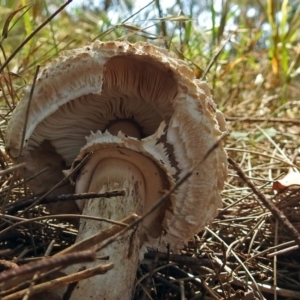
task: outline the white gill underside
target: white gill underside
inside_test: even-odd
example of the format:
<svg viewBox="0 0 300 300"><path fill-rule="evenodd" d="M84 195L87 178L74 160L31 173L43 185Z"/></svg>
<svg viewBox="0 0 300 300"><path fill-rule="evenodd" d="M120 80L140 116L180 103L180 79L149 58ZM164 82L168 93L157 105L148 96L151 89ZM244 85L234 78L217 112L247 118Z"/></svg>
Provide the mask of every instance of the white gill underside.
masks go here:
<svg viewBox="0 0 300 300"><path fill-rule="evenodd" d="M81 97L67 103L37 126L28 144L27 151L37 146L44 140L49 140L54 147L64 160L66 165L70 166L72 162L86 142L85 137L90 135L91 131L104 131L108 127L110 123L117 119L125 119L132 120L138 124L145 137L154 133L163 119L169 119L172 112L171 108L154 107L148 103L146 103L139 98L133 95L125 95L117 97L113 99L105 95L90 94ZM160 116L161 110L167 112Z"/></svg>

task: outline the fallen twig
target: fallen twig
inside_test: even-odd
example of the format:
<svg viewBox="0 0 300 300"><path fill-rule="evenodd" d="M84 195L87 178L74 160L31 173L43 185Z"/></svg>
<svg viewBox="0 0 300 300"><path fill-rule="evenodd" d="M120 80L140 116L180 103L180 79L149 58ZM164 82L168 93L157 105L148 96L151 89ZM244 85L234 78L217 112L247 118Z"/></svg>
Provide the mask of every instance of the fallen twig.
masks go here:
<svg viewBox="0 0 300 300"><path fill-rule="evenodd" d="M97 275L106 273L108 271L113 268L113 263L109 263L104 265L99 265L93 268L82 271L66 276L54 279L50 281L40 284L33 286L32 290L32 294L40 293L47 290L51 290L56 289L61 286L66 285ZM1 300L11 300L18 299L22 297L26 294L27 290L28 289L25 289L9 295L1 298L3 299Z"/></svg>
<svg viewBox="0 0 300 300"><path fill-rule="evenodd" d="M82 200L98 198L108 198L120 196L124 196L126 191L122 190L117 190L115 191L111 191L103 193L90 193L72 194L68 194L50 197L42 199L43 200L38 203L41 204L46 204L63 201L67 201ZM5 209L7 214L12 214L19 210L23 209L33 204L38 200L35 198L33 199L27 199L23 201L19 201L12 203L10 207L9 206Z"/></svg>
<svg viewBox="0 0 300 300"><path fill-rule="evenodd" d="M1 273L0 274L0 283L2 283L17 277L20 279L23 275L27 276L38 271L42 272L46 270L53 269L59 266L69 266L67 265L83 262L89 262L95 260L96 255L95 251L91 250L85 250L87 251L75 252L53 257L45 258L23 265L17 268L12 268Z"/></svg>

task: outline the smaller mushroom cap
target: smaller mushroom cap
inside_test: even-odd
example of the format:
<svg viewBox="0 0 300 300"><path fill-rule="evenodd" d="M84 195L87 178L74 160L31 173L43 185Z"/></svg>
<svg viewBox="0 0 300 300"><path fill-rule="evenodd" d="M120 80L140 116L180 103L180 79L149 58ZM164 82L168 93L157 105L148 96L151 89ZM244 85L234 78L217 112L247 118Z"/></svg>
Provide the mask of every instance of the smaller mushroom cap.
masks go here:
<svg viewBox="0 0 300 300"><path fill-rule="evenodd" d="M103 133L99 131L92 133L87 139L87 144L81 149L80 153L73 163L73 168L88 154L92 152L92 156L80 171L80 174L73 174L73 180L76 181L76 193L81 193L89 191L91 182L98 164L107 159L115 158L127 161L131 163L139 169L144 178L145 186L145 203L143 204L144 212L148 211L174 183L174 178L171 176L174 175L176 170L172 167L168 161L168 157L162 143L157 145L157 141L164 132L165 125L163 122L156 133L140 141L134 138L127 136L120 132L116 136L107 131ZM170 204L170 202L153 213L145 219L143 223L145 238L147 240L160 237L163 229L162 225L165 211ZM79 208L83 210L83 201L78 201Z"/></svg>

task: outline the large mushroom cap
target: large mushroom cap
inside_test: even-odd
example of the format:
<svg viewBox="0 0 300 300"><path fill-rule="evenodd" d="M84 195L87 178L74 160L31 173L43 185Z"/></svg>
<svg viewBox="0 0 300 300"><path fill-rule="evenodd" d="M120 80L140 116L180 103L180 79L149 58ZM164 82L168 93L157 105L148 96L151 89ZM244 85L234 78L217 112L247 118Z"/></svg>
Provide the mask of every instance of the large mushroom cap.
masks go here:
<svg viewBox="0 0 300 300"><path fill-rule="evenodd" d="M224 130L224 119L221 113L217 112L206 83L195 79L193 73L183 61L173 58L166 50L144 43L111 42L103 43L97 41L87 46L63 53L60 57L46 67L38 77L30 104L29 113L24 142L22 141L26 112L29 101L29 87L26 91L22 100L16 108L8 126L6 136L6 148L12 158L16 159L22 145L21 161L26 161L26 176L30 176L47 166L48 170L35 180L31 180L30 187L35 192L46 191L63 178L62 170L68 169L86 143L86 138L92 132L109 130L113 135L115 120L121 120L127 128L135 127L134 136L142 140L156 134L163 121L167 125L164 133L156 141L157 146L168 160L159 163L170 165L173 171L171 182L175 182L194 167L194 173L171 198L171 203L165 214L163 226L167 233L164 240L177 244L181 240L185 241L214 218L221 203L220 194L226 175L227 169L226 156L222 147L217 148L205 161L199 164L206 153L216 142Z"/></svg>

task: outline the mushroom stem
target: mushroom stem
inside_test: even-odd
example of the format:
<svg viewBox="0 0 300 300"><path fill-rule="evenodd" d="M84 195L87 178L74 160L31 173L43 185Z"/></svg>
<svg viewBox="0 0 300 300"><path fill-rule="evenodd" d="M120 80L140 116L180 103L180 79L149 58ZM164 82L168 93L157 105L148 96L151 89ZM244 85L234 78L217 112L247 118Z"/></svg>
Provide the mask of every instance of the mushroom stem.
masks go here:
<svg viewBox="0 0 300 300"><path fill-rule="evenodd" d="M113 135L117 135L119 131L120 131L129 136L137 138L141 138L141 130L137 124L131 120L123 119L121 120L120 120L113 122L107 126L107 130Z"/></svg>
<svg viewBox="0 0 300 300"><path fill-rule="evenodd" d="M117 189L122 189L126 190L126 195L122 197L91 199L86 202L83 211L83 215L99 216L116 220L120 220L132 213L142 214L145 195L145 184L143 175L135 165L122 159L116 158L108 158L100 161L96 167L88 189L89 192L105 192ZM98 257L108 256L110 261L114 263L114 269L103 275L96 276L79 282L72 294L70 300L93 299L131 299L132 297L135 277L138 264L140 245L140 230L139 226L136 230L130 231L107 247L96 253ZM83 219L81 222L77 241L84 239L109 226L110 224ZM102 263L98 261L81 266L77 265L69 267L66 271L69 274L77 271L83 267L90 268Z"/></svg>

